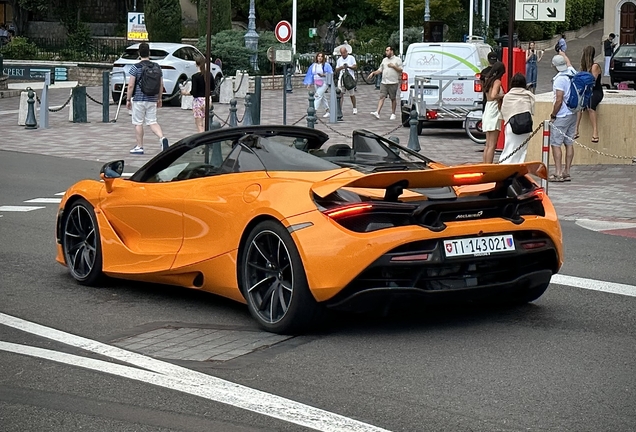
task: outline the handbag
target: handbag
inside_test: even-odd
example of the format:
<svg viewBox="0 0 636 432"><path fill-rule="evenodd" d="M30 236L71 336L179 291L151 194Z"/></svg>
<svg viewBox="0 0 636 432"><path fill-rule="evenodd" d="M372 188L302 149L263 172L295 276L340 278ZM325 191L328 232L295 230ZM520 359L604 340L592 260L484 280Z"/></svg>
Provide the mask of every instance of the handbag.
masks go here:
<svg viewBox="0 0 636 432"><path fill-rule="evenodd" d="M348 90L352 90L357 87L355 78L347 71L345 69L342 73L344 74L343 75L342 82L344 87Z"/></svg>
<svg viewBox="0 0 636 432"><path fill-rule="evenodd" d="M322 79L318 79L318 78L314 80L314 84L318 87L322 87L324 85L324 81Z"/></svg>
<svg viewBox="0 0 636 432"><path fill-rule="evenodd" d="M530 112L526 111L526 112L519 113L512 116L509 121L512 131L515 135L520 135L532 132L533 128L533 121L532 116Z"/></svg>

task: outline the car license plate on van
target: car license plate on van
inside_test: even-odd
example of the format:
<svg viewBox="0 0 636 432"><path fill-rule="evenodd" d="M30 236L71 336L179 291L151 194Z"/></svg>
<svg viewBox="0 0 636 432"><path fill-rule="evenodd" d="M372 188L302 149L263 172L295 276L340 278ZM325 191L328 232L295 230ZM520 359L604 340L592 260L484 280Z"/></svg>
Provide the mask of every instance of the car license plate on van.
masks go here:
<svg viewBox="0 0 636 432"><path fill-rule="evenodd" d="M421 89L424 91L422 92L424 96L433 96L437 95L437 89Z"/></svg>
<svg viewBox="0 0 636 432"><path fill-rule="evenodd" d="M625 66L628 67L636 67L636 63L625 63Z"/></svg>
<svg viewBox="0 0 636 432"><path fill-rule="evenodd" d="M474 256L486 256L495 253L514 251L515 247L513 236L509 234L484 237L474 237L450 240L444 240L445 257Z"/></svg>

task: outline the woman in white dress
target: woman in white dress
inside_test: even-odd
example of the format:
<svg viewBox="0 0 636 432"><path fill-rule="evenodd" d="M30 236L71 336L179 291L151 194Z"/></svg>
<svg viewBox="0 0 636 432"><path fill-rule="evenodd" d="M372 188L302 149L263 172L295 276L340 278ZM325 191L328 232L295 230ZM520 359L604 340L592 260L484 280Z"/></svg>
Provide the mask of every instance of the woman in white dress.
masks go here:
<svg viewBox="0 0 636 432"><path fill-rule="evenodd" d="M486 144L484 150L483 163L493 163L495 150L501 127L502 116L499 108L503 95L501 79L505 72L505 67L502 62L498 61L494 63L485 80L484 89L484 94L486 101L482 118L482 129L486 134Z"/></svg>
<svg viewBox="0 0 636 432"><path fill-rule="evenodd" d="M511 155L528 137L530 133L517 134L513 133L510 123L510 119L514 116L528 111L532 116L534 113L535 98L533 93L526 89L527 85L525 76L520 73L516 73L512 78L510 91L503 97L501 111L505 125L505 139L504 148L499 158L500 163L507 164L524 163L527 151L527 144L511 156Z"/></svg>

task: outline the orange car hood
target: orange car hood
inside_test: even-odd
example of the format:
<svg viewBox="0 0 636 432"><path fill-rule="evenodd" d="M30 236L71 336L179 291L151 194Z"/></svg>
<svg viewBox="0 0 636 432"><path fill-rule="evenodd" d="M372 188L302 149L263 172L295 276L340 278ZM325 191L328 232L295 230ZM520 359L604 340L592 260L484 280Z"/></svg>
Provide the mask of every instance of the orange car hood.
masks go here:
<svg viewBox="0 0 636 432"><path fill-rule="evenodd" d="M398 182L406 180L409 188L427 188L471 185L498 182L510 177L531 174L544 179L547 178L547 169L540 161L520 164L505 164L499 165L489 164L469 165L427 170L413 171L396 171L364 175L354 178L337 176L333 178L313 183L312 190L315 194L323 198L341 188L346 187L383 189Z"/></svg>

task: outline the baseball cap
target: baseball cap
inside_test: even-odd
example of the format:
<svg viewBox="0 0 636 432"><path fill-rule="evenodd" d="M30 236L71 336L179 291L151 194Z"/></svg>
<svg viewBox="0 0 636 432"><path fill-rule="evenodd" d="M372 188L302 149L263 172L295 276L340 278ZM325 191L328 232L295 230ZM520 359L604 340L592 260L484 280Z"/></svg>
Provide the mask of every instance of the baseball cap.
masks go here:
<svg viewBox="0 0 636 432"><path fill-rule="evenodd" d="M566 61L564 57L558 54L553 56L552 61L552 65L560 72L567 70L568 67Z"/></svg>
<svg viewBox="0 0 636 432"><path fill-rule="evenodd" d="M487 58L490 63L493 63L497 61L498 60L497 55L496 53L491 51L491 52L488 53Z"/></svg>

